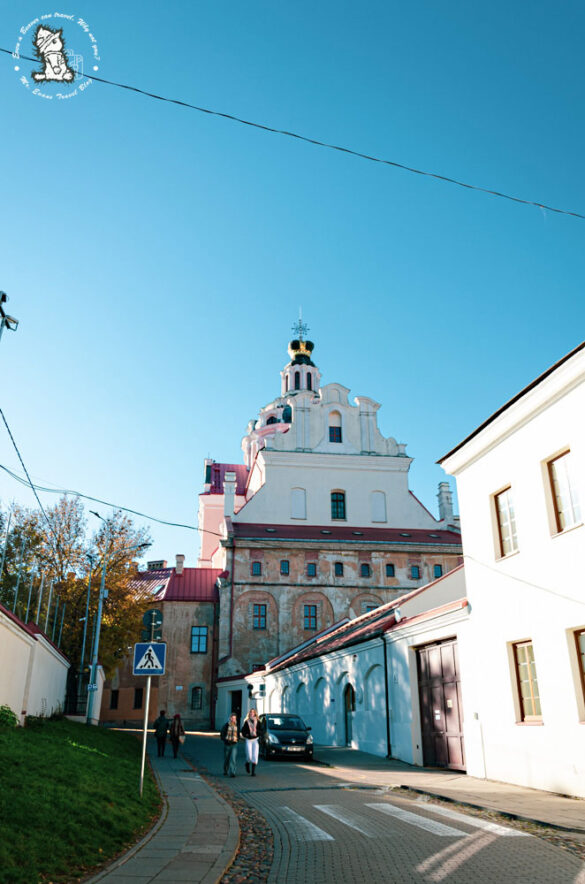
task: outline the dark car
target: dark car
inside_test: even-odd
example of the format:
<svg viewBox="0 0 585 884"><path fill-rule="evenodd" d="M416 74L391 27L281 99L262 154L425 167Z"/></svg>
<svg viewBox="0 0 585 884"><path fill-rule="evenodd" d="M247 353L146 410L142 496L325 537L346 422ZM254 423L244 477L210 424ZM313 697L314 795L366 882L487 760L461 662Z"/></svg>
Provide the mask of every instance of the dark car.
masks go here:
<svg viewBox="0 0 585 884"><path fill-rule="evenodd" d="M309 759L313 759L313 738L308 727L298 715L281 713L271 713L259 716L259 746L262 757L268 759L278 756L285 756L292 757L299 756Z"/></svg>

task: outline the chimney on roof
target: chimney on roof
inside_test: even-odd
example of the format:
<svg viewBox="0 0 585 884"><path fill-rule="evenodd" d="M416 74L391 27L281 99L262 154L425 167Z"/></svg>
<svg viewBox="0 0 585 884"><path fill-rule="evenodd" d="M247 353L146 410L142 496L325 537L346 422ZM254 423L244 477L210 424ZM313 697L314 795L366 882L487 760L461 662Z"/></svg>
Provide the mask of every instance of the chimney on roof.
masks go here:
<svg viewBox="0 0 585 884"><path fill-rule="evenodd" d="M175 571L176 575L182 575L183 571L185 556L182 554L176 554L176 564Z"/></svg>
<svg viewBox="0 0 585 884"><path fill-rule="evenodd" d="M224 476L224 516L229 517L233 516L235 507L236 474L234 471L227 471Z"/></svg>
<svg viewBox="0 0 585 884"><path fill-rule="evenodd" d="M453 511L453 504L452 493L448 482L440 482L438 487L439 519L447 524L453 523L454 516Z"/></svg>

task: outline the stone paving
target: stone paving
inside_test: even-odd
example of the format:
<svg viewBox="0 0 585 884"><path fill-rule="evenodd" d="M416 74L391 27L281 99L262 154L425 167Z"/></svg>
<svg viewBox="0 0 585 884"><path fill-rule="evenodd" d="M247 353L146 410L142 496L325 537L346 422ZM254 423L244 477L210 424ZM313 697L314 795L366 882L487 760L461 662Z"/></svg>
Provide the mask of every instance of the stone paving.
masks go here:
<svg viewBox="0 0 585 884"><path fill-rule="evenodd" d="M316 754L321 763L261 762L255 778L248 777L243 770L243 749L236 779L222 777L223 747L216 735L190 733L179 760L150 758L165 799L165 812L155 827L134 849L90 880L96 884L137 884L190 881L196 884L318 884L366 881L372 878L402 884L417 882L501 882L585 884L585 801L472 778L458 773L423 769L345 749L318 747ZM430 832L422 834L403 822L411 814L435 819L456 809L454 801L462 805L464 823L455 824L461 830L450 842ZM484 829L477 830L481 818L540 837L505 838ZM386 804L390 818L380 813L380 804Z"/></svg>
<svg viewBox="0 0 585 884"><path fill-rule="evenodd" d="M155 746L149 745L149 757L165 800L165 808L161 819L151 832L132 850L92 878L88 884L146 884L150 882L200 882L204 884L216 884L235 856L239 841L239 832L237 820L231 808L184 759L161 758L153 757L150 751Z"/></svg>

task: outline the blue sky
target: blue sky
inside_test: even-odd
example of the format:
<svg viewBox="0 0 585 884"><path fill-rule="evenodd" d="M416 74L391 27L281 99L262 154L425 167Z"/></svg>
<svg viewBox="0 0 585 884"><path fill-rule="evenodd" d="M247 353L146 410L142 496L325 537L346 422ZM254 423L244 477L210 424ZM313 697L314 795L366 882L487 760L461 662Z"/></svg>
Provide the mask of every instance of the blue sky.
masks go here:
<svg viewBox="0 0 585 884"><path fill-rule="evenodd" d="M278 390L291 328L301 304L324 383L336 381L381 402L380 428L409 446L412 490L436 513L436 487L444 474L434 462L525 384L582 340L585 314L582 292L585 222L516 204L307 145L97 83L67 102L35 97L20 84L11 56L0 56L1 176L0 286L21 326L0 341L0 401L32 477L46 484L74 489L170 520L194 524L205 456L238 463L245 424ZM2 8L0 45L12 50L21 27L48 10L84 17L98 41L100 76L551 205L585 213L582 37L585 30L585 8L580 2L476 5L465 2L296 2L73 2L52 8L28 0ZM194 565L198 548L195 533L154 525L151 556L171 559L179 551ZM32 493L1 474L0 499L33 505ZM0 463L19 470L17 458L2 429ZM64 31L70 48L79 38L70 25Z"/></svg>

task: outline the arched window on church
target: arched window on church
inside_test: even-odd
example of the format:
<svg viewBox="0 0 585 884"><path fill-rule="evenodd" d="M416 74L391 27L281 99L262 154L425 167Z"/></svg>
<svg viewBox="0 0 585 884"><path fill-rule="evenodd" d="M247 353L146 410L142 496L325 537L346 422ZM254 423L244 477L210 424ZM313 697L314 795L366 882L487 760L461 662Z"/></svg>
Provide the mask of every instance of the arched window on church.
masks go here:
<svg viewBox="0 0 585 884"><path fill-rule="evenodd" d="M307 375L307 390L312 390L312 376L310 372Z"/></svg>
<svg viewBox="0 0 585 884"><path fill-rule="evenodd" d="M371 522L387 522L386 505L386 496L384 492L380 491L373 491L370 496L371 514Z"/></svg>
<svg viewBox="0 0 585 884"><path fill-rule="evenodd" d="M277 418L274 416L270 416L266 422L267 425L273 424L277 423Z"/></svg>
<svg viewBox="0 0 585 884"><path fill-rule="evenodd" d="M342 437L341 414L337 411L332 411L329 415L329 442L342 443Z"/></svg>
<svg viewBox="0 0 585 884"><path fill-rule="evenodd" d="M292 410L291 406L287 405L283 407L282 418L283 423L291 423L292 419Z"/></svg>
<svg viewBox="0 0 585 884"><path fill-rule="evenodd" d="M291 518L296 519L306 519L306 492L304 488L296 487L291 489Z"/></svg>
<svg viewBox="0 0 585 884"><path fill-rule="evenodd" d="M300 373L299 371L295 371L294 378L294 389L296 390L300 390L300 384L301 382L300 377Z"/></svg>
<svg viewBox="0 0 585 884"><path fill-rule="evenodd" d="M285 377L285 392L288 392L289 388L289 378L288 373Z"/></svg>
<svg viewBox="0 0 585 884"><path fill-rule="evenodd" d="M345 492L341 491L335 491L331 493L331 516L332 520L346 520L346 505Z"/></svg>

